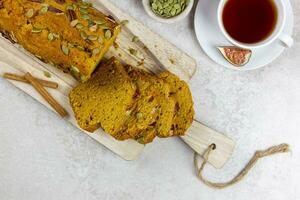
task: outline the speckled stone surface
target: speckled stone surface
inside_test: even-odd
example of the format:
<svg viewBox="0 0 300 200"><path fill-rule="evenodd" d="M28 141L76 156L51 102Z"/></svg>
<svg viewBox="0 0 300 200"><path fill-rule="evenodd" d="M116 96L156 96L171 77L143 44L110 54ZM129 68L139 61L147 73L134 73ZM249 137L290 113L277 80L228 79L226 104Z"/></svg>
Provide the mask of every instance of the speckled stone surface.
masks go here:
<svg viewBox="0 0 300 200"><path fill-rule="evenodd" d="M292 149L291 153L267 158L258 163L256 167L242 183L224 190L213 190L203 185L195 176L192 160L193 156L192 150L177 138L157 141L146 147L139 160L130 162L121 159L64 121L31 98L4 80L0 78L0 200L52 200L81 199L140 200L160 199L197 200L295 200L300 198L299 182L300 176L300 23L300 1L292 0L295 16L295 45L286 51L278 60L262 69L246 72L231 71L215 64L204 55L196 40L193 28L193 14L176 25L166 25L155 22L144 13L140 0L112 0L119 6L171 41L197 59L198 63L198 73L191 83L196 109L197 119L211 127L226 133L237 141L237 147L231 159L221 171L208 166L204 174L214 181L226 181L238 172L250 158L256 149L263 149L269 146L283 142L289 143Z"/></svg>

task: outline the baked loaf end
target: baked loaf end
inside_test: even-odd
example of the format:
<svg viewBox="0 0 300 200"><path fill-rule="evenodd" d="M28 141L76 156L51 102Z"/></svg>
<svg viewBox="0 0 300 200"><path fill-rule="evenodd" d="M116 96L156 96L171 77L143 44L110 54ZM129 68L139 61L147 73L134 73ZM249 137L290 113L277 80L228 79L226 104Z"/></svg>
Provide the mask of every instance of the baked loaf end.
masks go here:
<svg viewBox="0 0 300 200"><path fill-rule="evenodd" d="M75 114L76 119L80 127L85 130L92 132L101 127L105 131L113 136L119 133L127 118L127 113L130 112L134 102L135 89L129 77L121 64L113 58L98 67L99 68L92 77L86 82L80 84L70 92L69 97L71 105Z"/></svg>
<svg viewBox="0 0 300 200"><path fill-rule="evenodd" d="M187 130L191 125L193 121L194 117L194 113L193 100L189 87L187 83L181 80L175 75L169 72L163 72L157 76L161 78L166 82L166 83L170 85L170 96L174 97L176 103L175 104L175 111L174 113L172 126L170 131L170 135L161 134L161 132L157 133L159 137L167 137L171 135L174 136L180 136L184 135Z"/></svg>
<svg viewBox="0 0 300 200"><path fill-rule="evenodd" d="M88 80L104 55L112 44L120 31L120 27L115 21L93 8L91 4L78 0L9 0L0 0L0 29L2 35L14 43L18 43L34 55L46 63L50 63L66 72L69 72L78 79L82 81Z"/></svg>

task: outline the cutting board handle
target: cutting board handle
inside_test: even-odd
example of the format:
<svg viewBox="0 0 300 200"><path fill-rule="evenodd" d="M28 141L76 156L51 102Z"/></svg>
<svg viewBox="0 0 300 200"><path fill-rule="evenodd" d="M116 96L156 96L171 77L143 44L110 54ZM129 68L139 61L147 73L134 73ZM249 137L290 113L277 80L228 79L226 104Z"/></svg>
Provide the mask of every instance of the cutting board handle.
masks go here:
<svg viewBox="0 0 300 200"><path fill-rule="evenodd" d="M231 156L235 146L235 142L231 139L220 133L204 125L197 121L194 121L191 127L188 131L187 135L181 137L183 141L187 143L190 147L200 155L203 155L209 146L209 145L213 144L217 145L215 150L211 152L208 162L218 169L222 168Z"/></svg>

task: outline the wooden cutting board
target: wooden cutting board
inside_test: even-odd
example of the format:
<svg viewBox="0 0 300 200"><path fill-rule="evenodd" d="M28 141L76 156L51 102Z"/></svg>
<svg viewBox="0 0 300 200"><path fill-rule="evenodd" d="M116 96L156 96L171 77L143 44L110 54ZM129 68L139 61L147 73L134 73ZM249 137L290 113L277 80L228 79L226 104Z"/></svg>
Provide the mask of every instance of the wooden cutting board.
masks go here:
<svg viewBox="0 0 300 200"><path fill-rule="evenodd" d="M195 60L166 40L118 8L107 0L103 1L95 1L94 6L101 11L112 16L118 21L129 20L129 23L123 29L116 42L118 47L111 47L106 57L114 56L124 62L156 73L163 70L168 70L177 75L182 79L188 82L195 74L197 65ZM49 80L59 83L59 88L55 90L47 89L71 115L66 120L79 128L74 117L72 110L69 104L68 95L71 89L79 83L69 75L64 73L52 66L45 64L17 45L13 45L0 36L0 74L7 72L23 75L27 71L40 78L45 79L44 72L47 71L52 75ZM221 168L230 157L235 145L231 139L207 127L196 121L194 121L193 125L188 131L187 135L181 138L191 147L201 155L211 143L216 144L217 148L210 156L209 162L217 168ZM101 130L99 130L92 134L83 130L82 131L118 155L127 160L132 160L137 159L138 155L143 151L144 146L138 143L133 140L129 140L121 142L116 140ZM19 88L50 109L53 110L44 99L29 85L14 81L9 81ZM136 56L130 54L129 49L134 48L139 52ZM134 36L138 36L140 41L136 43L131 41Z"/></svg>

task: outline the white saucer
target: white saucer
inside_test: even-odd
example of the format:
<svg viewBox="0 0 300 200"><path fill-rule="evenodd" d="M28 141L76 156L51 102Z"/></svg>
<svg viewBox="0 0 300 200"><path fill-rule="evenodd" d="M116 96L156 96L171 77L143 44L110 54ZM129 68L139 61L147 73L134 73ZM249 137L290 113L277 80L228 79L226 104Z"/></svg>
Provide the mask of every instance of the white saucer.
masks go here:
<svg viewBox="0 0 300 200"><path fill-rule="evenodd" d="M226 60L224 58L217 48L217 46L232 46L232 44L224 37L219 29L217 19L217 11L219 0L199 0L196 11L194 23L196 35L201 46L203 50L212 60L221 65L231 69L238 70L251 70L259 68L264 66L270 63L276 59L286 49L281 45L279 40L277 40L268 46L253 50L253 53L249 63L242 67L236 67L232 65ZM287 8L287 19L285 27L283 32L292 35L293 30L294 18L292 7L290 1L286 0Z"/></svg>

